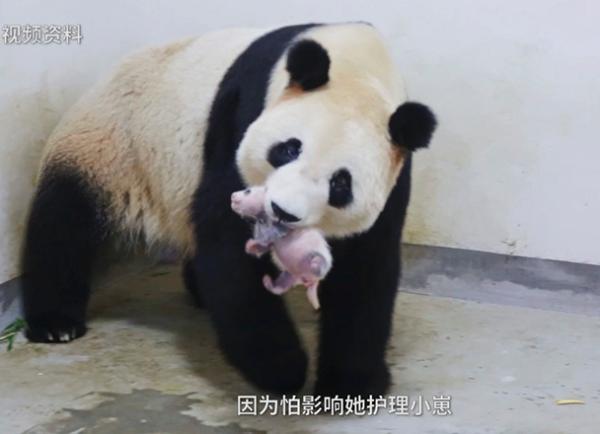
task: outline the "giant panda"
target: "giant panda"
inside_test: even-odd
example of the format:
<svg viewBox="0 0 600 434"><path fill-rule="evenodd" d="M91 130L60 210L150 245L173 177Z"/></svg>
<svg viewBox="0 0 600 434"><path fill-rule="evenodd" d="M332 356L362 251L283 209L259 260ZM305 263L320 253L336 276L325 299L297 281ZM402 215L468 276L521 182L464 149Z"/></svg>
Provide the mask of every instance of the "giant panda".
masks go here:
<svg viewBox="0 0 600 434"><path fill-rule="evenodd" d="M51 135L44 150L37 189L28 219L23 255L23 295L28 337L33 342L62 343L78 338L86 333L86 308L90 293L90 273L99 248L108 237L176 248L182 254L185 286L208 312L227 360L258 388L275 393L293 393L305 383L308 359L282 298L267 292L261 284L261 276L274 270L270 258L255 259L243 251L251 228L230 209L230 193L250 185L267 185L266 209L272 217L297 227L309 226L321 229L331 243L334 267L321 286L320 334L315 392L322 396L384 394L391 381L385 358L400 270L400 240L409 198L411 153L428 145L437 121L427 106L407 99L404 86L376 29L365 23L295 25L274 29L238 29L221 31L140 52L126 59L107 79L97 84L67 113Z"/></svg>

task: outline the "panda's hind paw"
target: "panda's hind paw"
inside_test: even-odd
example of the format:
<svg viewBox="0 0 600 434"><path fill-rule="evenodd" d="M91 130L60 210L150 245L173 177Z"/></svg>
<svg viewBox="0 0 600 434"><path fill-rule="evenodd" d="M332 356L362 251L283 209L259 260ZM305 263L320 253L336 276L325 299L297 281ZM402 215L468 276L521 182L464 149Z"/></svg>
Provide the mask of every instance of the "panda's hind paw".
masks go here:
<svg viewBox="0 0 600 434"><path fill-rule="evenodd" d="M86 333L87 328L84 322L75 320L63 315L44 315L31 318L27 320L26 336L29 341L40 343L67 343L82 336Z"/></svg>

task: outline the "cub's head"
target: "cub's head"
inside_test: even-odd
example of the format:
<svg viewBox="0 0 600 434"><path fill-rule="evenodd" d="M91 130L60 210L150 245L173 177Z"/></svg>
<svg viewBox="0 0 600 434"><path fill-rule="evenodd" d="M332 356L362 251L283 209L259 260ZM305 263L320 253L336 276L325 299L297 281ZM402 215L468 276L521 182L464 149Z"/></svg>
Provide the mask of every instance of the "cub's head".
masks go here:
<svg viewBox="0 0 600 434"><path fill-rule="evenodd" d="M256 121L248 128L237 154L237 165L247 185L266 185L265 209L273 217L294 226L316 226L328 236L340 237L368 230L381 212L409 153L428 145L436 124L434 116L426 106L415 102L406 102L386 52L380 44L370 41L366 49L356 46L353 54L333 40L332 47L309 39L295 42L273 72L265 109ZM366 56L369 64L361 63Z"/></svg>

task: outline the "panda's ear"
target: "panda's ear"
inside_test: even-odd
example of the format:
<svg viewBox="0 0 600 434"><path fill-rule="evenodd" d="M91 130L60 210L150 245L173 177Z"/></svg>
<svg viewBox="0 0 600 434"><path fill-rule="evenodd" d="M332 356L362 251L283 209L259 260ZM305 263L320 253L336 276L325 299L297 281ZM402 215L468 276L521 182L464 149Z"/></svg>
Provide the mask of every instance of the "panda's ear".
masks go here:
<svg viewBox="0 0 600 434"><path fill-rule="evenodd" d="M299 86L306 91L315 89L325 84L329 81L329 74L330 60L327 51L318 43L312 40L302 40L293 45L288 52L286 68L290 75L290 84Z"/></svg>
<svg viewBox="0 0 600 434"><path fill-rule="evenodd" d="M425 105L415 102L405 102L397 108L395 112L390 117L388 126L390 134L394 143L411 151L421 148L427 147L429 143L437 124L436 118L430 109Z"/></svg>

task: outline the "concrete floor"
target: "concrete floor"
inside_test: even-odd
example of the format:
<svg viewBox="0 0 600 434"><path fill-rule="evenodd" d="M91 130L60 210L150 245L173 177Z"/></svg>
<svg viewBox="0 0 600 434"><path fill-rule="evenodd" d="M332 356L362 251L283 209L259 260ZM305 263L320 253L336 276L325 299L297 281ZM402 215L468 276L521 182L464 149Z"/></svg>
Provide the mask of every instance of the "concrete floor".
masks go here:
<svg viewBox="0 0 600 434"><path fill-rule="evenodd" d="M376 416L353 417L319 416L237 416L237 394L257 394L221 359L206 313L193 307L182 289L177 268L164 266L122 276L98 290L92 302L90 329L87 336L68 345L33 345L20 340L11 353L0 353L0 434L23 433L296 433L528 433L599 433L600 425L600 317L452 299L435 296L401 293L396 307L395 329L389 354L394 380L391 395L406 395L431 401L433 395L451 395L452 416L438 416L426 411L422 416L402 416L381 412ZM308 348L314 355L317 317L300 291L287 296ZM556 405L558 399L582 399L585 405ZM311 393L312 375L304 393Z"/></svg>

